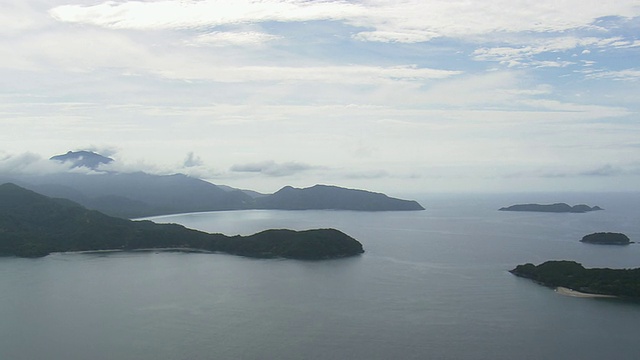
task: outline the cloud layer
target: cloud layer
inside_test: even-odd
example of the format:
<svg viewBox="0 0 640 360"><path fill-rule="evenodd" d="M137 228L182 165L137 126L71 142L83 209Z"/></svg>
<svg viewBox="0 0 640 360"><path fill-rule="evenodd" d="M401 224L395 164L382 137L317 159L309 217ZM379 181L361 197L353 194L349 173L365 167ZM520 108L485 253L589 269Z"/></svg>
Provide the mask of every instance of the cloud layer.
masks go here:
<svg viewBox="0 0 640 360"><path fill-rule="evenodd" d="M357 28L373 29L354 33L355 38L364 41L422 42L441 37L451 37L456 38L508 32L562 32L586 27L601 29L597 22L598 18L614 16L632 18L640 15L640 7L633 2L625 1L606 3L599 1L569 1L557 2L520 0L516 1L497 0L481 2L432 0L428 1L405 0L401 1L364 1L353 3L333 1L275 0L262 1L252 0L223 1L219 0L189 1L167 1L149 2L133 1L117 2L110 1L90 6L76 5L64 5L51 9L50 14L59 21L88 24L117 29L164 29L201 28L252 23L279 22L340 21Z"/></svg>

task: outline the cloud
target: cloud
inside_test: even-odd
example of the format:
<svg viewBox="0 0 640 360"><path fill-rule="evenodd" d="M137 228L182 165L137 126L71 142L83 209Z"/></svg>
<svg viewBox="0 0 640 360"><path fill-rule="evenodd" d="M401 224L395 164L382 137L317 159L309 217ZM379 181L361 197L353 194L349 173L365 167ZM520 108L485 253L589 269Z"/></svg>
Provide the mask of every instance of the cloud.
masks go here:
<svg viewBox="0 0 640 360"><path fill-rule="evenodd" d="M236 0L230 1L214 0L192 1L167 0L151 2L127 1L117 3L110 1L91 6L73 5L65 5L53 8L50 12L51 16L60 21L89 24L118 29L164 29L205 28L231 24L256 23L269 21L296 22L315 20L338 20L357 15L362 8L358 5L339 1L268 0L264 1L250 0Z"/></svg>
<svg viewBox="0 0 640 360"><path fill-rule="evenodd" d="M598 79L610 79L618 81L636 81L640 80L640 70L636 69L624 69L626 70L610 71L601 70L599 71L591 71L585 72L587 78Z"/></svg>
<svg viewBox="0 0 640 360"><path fill-rule="evenodd" d="M208 80L227 83L256 81L255 82L279 81L298 82L313 82L343 84L379 84L403 81L408 82L417 82L432 79L441 79L461 74L461 71L455 71L426 68L420 68L414 65L408 65L387 67L359 65L345 66L301 67L275 66L222 66L212 67L205 64L194 63L192 67L172 68L167 71L157 70L160 75L167 78L179 79Z"/></svg>
<svg viewBox="0 0 640 360"><path fill-rule="evenodd" d="M593 0L573 0L560 2L540 1L533 3L523 0L497 0L477 2L438 0L364 0L356 3L333 0L316 1L296 0L236 0L232 1L212 0L190 1L166 0L152 2L130 1L117 2L109 1L94 5L62 5L50 10L50 15L58 21L87 24L118 29L175 29L208 28L226 25L278 22L339 21L357 28L368 29L354 34L354 38L364 41L413 43L426 41L440 37L462 38L495 33L532 32L536 33L559 32L583 28L599 29L596 20L605 16L627 18L640 15L640 8L632 2L624 1L605 3Z"/></svg>
<svg viewBox="0 0 640 360"><path fill-rule="evenodd" d="M183 163L183 166L187 168L195 167L204 165L203 164L203 162L200 157L196 156L193 152L189 152Z"/></svg>
<svg viewBox="0 0 640 360"><path fill-rule="evenodd" d="M282 37L260 32L229 32L215 31L199 35L192 39L185 42L188 46L202 47L209 46L219 47L231 45L246 46L262 46L271 41L276 41Z"/></svg>
<svg viewBox="0 0 640 360"><path fill-rule="evenodd" d="M110 157L118 153L118 147L111 145L91 145L87 147L74 150L77 151L84 150L93 152L106 157Z"/></svg>
<svg viewBox="0 0 640 360"><path fill-rule="evenodd" d="M31 36L26 35L13 40L7 40L0 48L0 56L3 60L0 68L35 71L45 71L55 69L56 73L66 72L80 75L102 73L125 78L146 75L172 80L209 81L224 83L263 82L307 82L331 84L386 84L400 82L419 82L456 76L463 72L456 70L445 70L409 64L391 66L347 64L314 64L304 61L294 65L281 61L270 62L250 54L226 57L224 53L218 54L207 51L206 46L221 46L223 42L262 42L267 35L255 33L223 33L199 35L189 40L175 39L157 39L159 35L145 34L145 42L161 42L163 46L149 46L126 34L99 29L85 29L81 32L63 29Z"/></svg>
<svg viewBox="0 0 640 360"><path fill-rule="evenodd" d="M624 173L624 170L616 166L609 164L607 164L600 167L594 169L590 169L579 173L579 175L586 176L616 176Z"/></svg>
<svg viewBox="0 0 640 360"><path fill-rule="evenodd" d="M277 163L273 161L264 161L264 162L233 165L230 169L232 172L249 173L256 173L274 177L289 176L297 173L304 172L318 168L318 167L296 162Z"/></svg>
<svg viewBox="0 0 640 360"><path fill-rule="evenodd" d="M391 177L388 171L382 170L363 170L361 171L352 171L346 172L343 176L348 179L378 179Z"/></svg>
<svg viewBox="0 0 640 360"><path fill-rule="evenodd" d="M562 168L547 166L543 168L539 168L534 170L526 170L508 173L503 177L510 178L529 178L534 177L555 179L568 178L605 178L609 177L634 176L640 174L640 164L636 162L628 162L614 165L610 163L595 166L591 165L569 166Z"/></svg>
<svg viewBox="0 0 640 360"><path fill-rule="evenodd" d="M534 61L533 58L537 55L552 52L562 52L583 47L590 47L598 49L613 46L622 39L618 37L608 38L587 37L564 36L560 37L547 39L541 39L530 37L526 37L519 39L512 39L509 46L489 47L491 48L484 47L475 50L472 55L475 60L482 61L495 61L510 66L539 66L542 61ZM565 66L572 64L571 62L551 62ZM582 54L588 54L588 50L584 50Z"/></svg>
<svg viewBox="0 0 640 360"><path fill-rule="evenodd" d="M41 29L51 25L53 19L45 12L38 8L38 4L34 4L33 1L3 1L0 7L0 35L6 35L15 36L25 32Z"/></svg>
<svg viewBox="0 0 640 360"><path fill-rule="evenodd" d="M8 154L0 155L0 176L42 175L70 171L72 164L68 162L64 163L43 158L39 155L29 152L18 154ZM91 171L85 168L74 168L73 172L89 172Z"/></svg>

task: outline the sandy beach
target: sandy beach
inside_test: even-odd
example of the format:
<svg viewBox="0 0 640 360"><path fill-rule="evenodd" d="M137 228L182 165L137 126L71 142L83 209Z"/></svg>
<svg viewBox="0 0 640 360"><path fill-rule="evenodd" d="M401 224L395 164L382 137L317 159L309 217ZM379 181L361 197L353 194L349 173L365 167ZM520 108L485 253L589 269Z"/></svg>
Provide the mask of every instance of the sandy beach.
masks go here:
<svg viewBox="0 0 640 360"><path fill-rule="evenodd" d="M587 298L614 298L617 296L610 295L594 294L581 292L573 290L568 288L562 287L558 287L554 290L558 293L562 295L574 297Z"/></svg>

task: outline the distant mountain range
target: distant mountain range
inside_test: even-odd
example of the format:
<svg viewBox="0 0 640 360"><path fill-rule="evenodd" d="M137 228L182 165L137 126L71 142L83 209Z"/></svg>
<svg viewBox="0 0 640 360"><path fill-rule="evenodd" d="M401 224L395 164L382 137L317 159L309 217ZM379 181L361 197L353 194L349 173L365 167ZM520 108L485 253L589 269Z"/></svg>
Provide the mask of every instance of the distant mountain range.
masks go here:
<svg viewBox="0 0 640 360"><path fill-rule="evenodd" d="M150 221L134 221L108 216L97 211L87 209L69 200L50 198L10 183L0 184L0 256L42 257L55 252L110 250L167 249L186 251L200 250L233 254L252 257L278 257L300 259L319 259L336 258L357 255L363 252L362 245L358 241L335 229L319 229L303 231L281 230L268 230L249 236L235 236L231 237L220 234L211 234L189 229L177 224L157 224Z"/></svg>
<svg viewBox="0 0 640 360"><path fill-rule="evenodd" d="M154 175L142 172L127 173L113 172L99 172L91 174L83 174L75 172L66 172L46 175L0 177L0 183L12 182L26 188L51 197L69 199L91 209L97 210L109 215L127 218L133 218L178 213L229 210L266 209L299 210L322 209L368 211L394 211L425 210L417 201L393 198L380 193L323 185L300 189L287 186L273 194L263 194L249 190L242 190L227 186L218 186L206 181L181 174L167 175ZM55 161L72 162L74 167L84 167L97 170L100 164L106 164L114 160L92 152L80 151L52 157Z"/></svg>

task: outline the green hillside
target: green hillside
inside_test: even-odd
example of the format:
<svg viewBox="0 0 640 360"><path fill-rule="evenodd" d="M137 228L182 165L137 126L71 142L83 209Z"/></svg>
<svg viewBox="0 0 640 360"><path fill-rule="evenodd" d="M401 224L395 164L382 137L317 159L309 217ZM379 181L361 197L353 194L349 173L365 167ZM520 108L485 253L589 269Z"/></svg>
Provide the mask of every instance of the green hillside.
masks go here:
<svg viewBox="0 0 640 360"><path fill-rule="evenodd" d="M337 230L331 229L319 229L303 231L281 230L269 230L249 236L237 236L231 237L220 234L211 234L189 229L177 224L158 224L148 221L134 221L108 216L97 211L87 209L69 200L49 198L13 184L7 183L0 186L0 255L35 257L45 256L52 252L103 250L128 250L152 248L187 248L255 257L279 257L301 259L323 259L357 255L363 252L362 245L356 240Z"/></svg>

